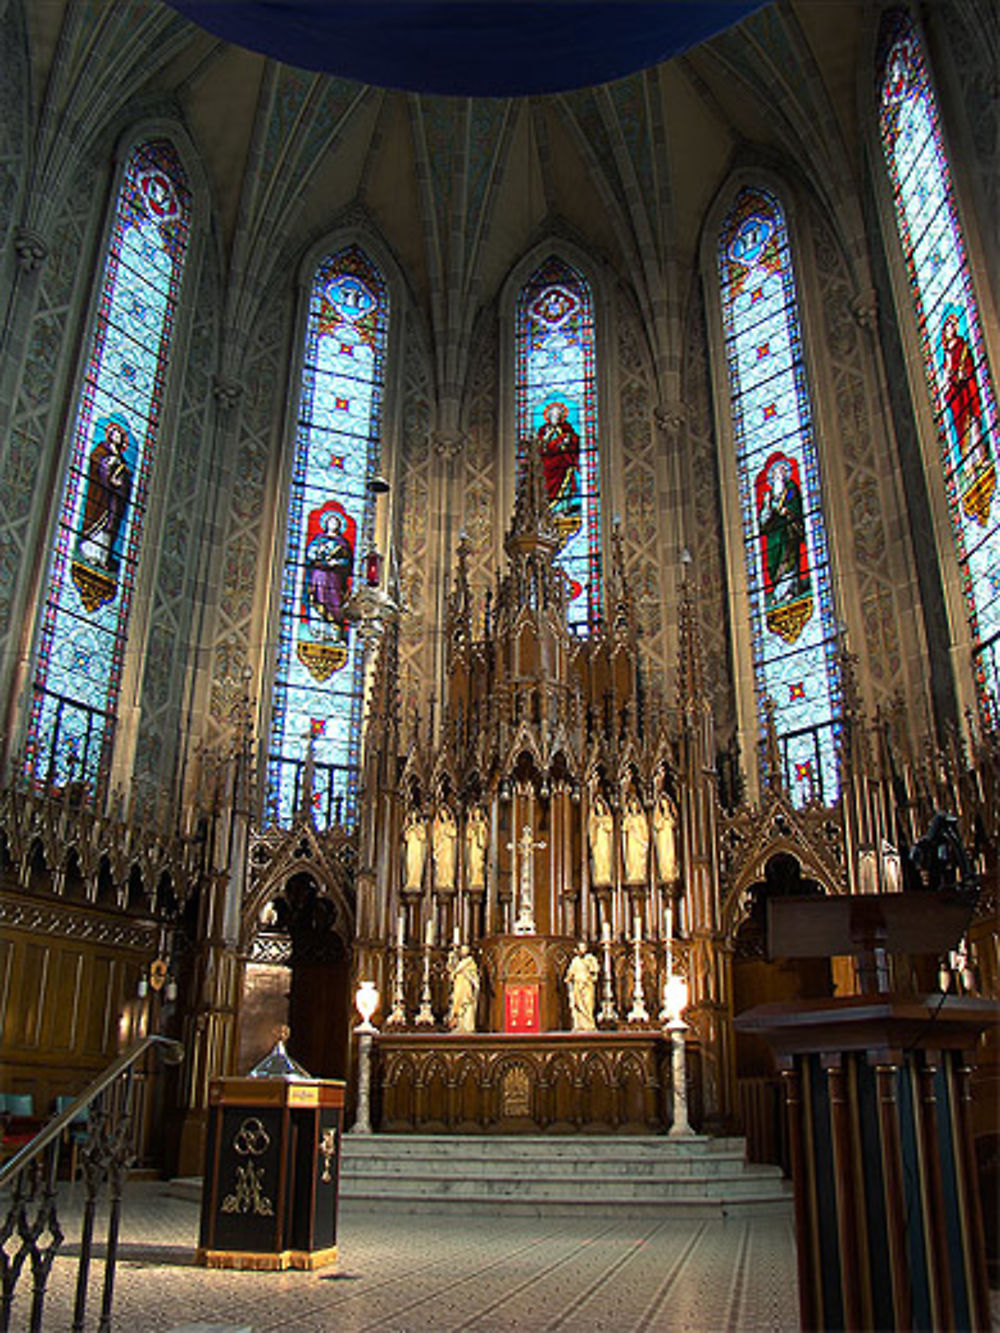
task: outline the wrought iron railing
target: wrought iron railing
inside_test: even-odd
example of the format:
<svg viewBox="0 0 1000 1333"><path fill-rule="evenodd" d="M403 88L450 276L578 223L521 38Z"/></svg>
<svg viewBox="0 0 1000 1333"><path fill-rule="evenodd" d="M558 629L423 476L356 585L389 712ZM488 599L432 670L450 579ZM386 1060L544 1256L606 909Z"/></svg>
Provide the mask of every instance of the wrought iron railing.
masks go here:
<svg viewBox="0 0 1000 1333"><path fill-rule="evenodd" d="M13 1327L14 1302L20 1278L31 1273L30 1311L27 1326L31 1333L40 1333L50 1272L65 1237L57 1206L58 1170L65 1135L79 1133L78 1156L83 1178L83 1205L72 1331L82 1333L86 1314L97 1207L106 1184L109 1203L105 1260L98 1333L108 1333L111 1327L123 1184L137 1153L136 1074L145 1053L155 1046L169 1063L180 1062L184 1052L180 1043L158 1035L148 1035L123 1054L74 1101L54 1117L0 1169L0 1197L6 1210L0 1229L0 1333L8 1333ZM27 1293L18 1295L19 1307ZM16 1327L26 1327L21 1317Z"/></svg>

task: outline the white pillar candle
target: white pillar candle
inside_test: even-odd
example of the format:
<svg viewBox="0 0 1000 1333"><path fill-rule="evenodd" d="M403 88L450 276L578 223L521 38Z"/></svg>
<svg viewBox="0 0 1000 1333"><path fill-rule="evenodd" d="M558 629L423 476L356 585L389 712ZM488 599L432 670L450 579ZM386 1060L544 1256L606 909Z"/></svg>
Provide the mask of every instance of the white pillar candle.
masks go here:
<svg viewBox="0 0 1000 1333"><path fill-rule="evenodd" d="M433 915L428 918L425 927L425 944L428 946L433 946L435 941L435 925Z"/></svg>
<svg viewBox="0 0 1000 1333"><path fill-rule="evenodd" d="M606 920L602 922L601 933L602 942L610 942L611 934L610 924Z"/></svg>
<svg viewBox="0 0 1000 1333"><path fill-rule="evenodd" d="M405 921L403 912L399 912L397 927L397 939L399 948L403 948L405 943Z"/></svg>
<svg viewBox="0 0 1000 1333"><path fill-rule="evenodd" d="M640 915L634 915L634 937L637 941L642 939L642 920Z"/></svg>

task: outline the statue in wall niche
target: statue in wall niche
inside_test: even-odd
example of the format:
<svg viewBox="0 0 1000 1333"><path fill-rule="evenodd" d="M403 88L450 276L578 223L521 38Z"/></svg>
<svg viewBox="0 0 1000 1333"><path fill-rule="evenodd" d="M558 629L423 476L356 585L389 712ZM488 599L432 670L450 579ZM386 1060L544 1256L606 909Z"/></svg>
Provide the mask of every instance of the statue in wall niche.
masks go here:
<svg viewBox="0 0 1000 1333"><path fill-rule="evenodd" d="M565 978L570 1008L572 1031L596 1031L595 1007L596 985L600 970L597 958L588 950L585 941L579 941L576 947L576 952L568 967Z"/></svg>
<svg viewBox="0 0 1000 1333"><path fill-rule="evenodd" d="M481 889L485 887L485 861L488 838L488 831L485 816L481 807L475 805L467 819L465 833L465 852L466 886L470 889Z"/></svg>
<svg viewBox="0 0 1000 1333"><path fill-rule="evenodd" d="M613 816L603 796L597 795L591 807L588 822L588 832L592 863L592 881L595 887L610 886L613 882L613 848L614 826Z"/></svg>
<svg viewBox="0 0 1000 1333"><path fill-rule="evenodd" d="M419 811L415 809L408 814L403 834L404 844L404 889L414 891L420 891L422 887L427 837L426 827Z"/></svg>
<svg viewBox="0 0 1000 1333"><path fill-rule="evenodd" d="M622 820L622 836L625 882L629 884L637 884L646 882L647 874L649 842L650 838L648 818L637 797L633 796L628 801Z"/></svg>
<svg viewBox="0 0 1000 1333"><path fill-rule="evenodd" d="M653 832L656 863L659 880L665 883L673 883L678 877L676 842L676 832L677 814L675 805L669 794L664 791L658 797L653 813Z"/></svg>
<svg viewBox="0 0 1000 1333"><path fill-rule="evenodd" d="M433 821L432 836L432 847L435 887L441 889L451 889L455 888L456 851L458 832L454 814L446 803L438 807Z"/></svg>
<svg viewBox="0 0 1000 1333"><path fill-rule="evenodd" d="M468 945L463 943L458 950L451 949L448 959L448 971L451 983L451 1000L446 1022L449 1028L455 1032L471 1033L476 1031L476 1014L480 985L479 969Z"/></svg>

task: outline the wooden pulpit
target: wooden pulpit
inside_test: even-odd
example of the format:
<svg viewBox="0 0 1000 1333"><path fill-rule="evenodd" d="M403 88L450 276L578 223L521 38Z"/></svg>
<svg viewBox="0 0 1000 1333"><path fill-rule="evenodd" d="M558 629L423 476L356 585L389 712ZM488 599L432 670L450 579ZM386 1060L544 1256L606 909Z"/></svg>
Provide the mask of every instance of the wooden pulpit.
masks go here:
<svg viewBox="0 0 1000 1333"><path fill-rule="evenodd" d="M774 1050L784 1082L795 1198L801 1322L805 1330L851 1329L988 1328L988 1291L969 1109L969 1075L980 1033L1000 1019L1000 1004L972 996L909 996L879 992L888 953L945 953L966 929L974 900L963 894L911 893L831 899L769 900L769 951L772 956L801 957L857 953L868 993L850 997L759 1006L735 1018L737 1030L761 1036Z"/></svg>

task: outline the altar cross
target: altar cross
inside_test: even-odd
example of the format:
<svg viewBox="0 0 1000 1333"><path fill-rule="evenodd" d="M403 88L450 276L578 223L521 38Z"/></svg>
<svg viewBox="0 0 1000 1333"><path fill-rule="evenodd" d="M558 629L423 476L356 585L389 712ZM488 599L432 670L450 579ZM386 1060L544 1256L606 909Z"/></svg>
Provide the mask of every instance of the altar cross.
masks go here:
<svg viewBox="0 0 1000 1333"><path fill-rule="evenodd" d="M518 875L519 895L518 915L513 928L515 934L534 934L536 930L534 915L534 868L533 864L534 852L545 848L548 844L544 841L534 841L531 826L526 824L523 828L517 844L512 843L508 844L508 850L520 851L520 862Z"/></svg>

